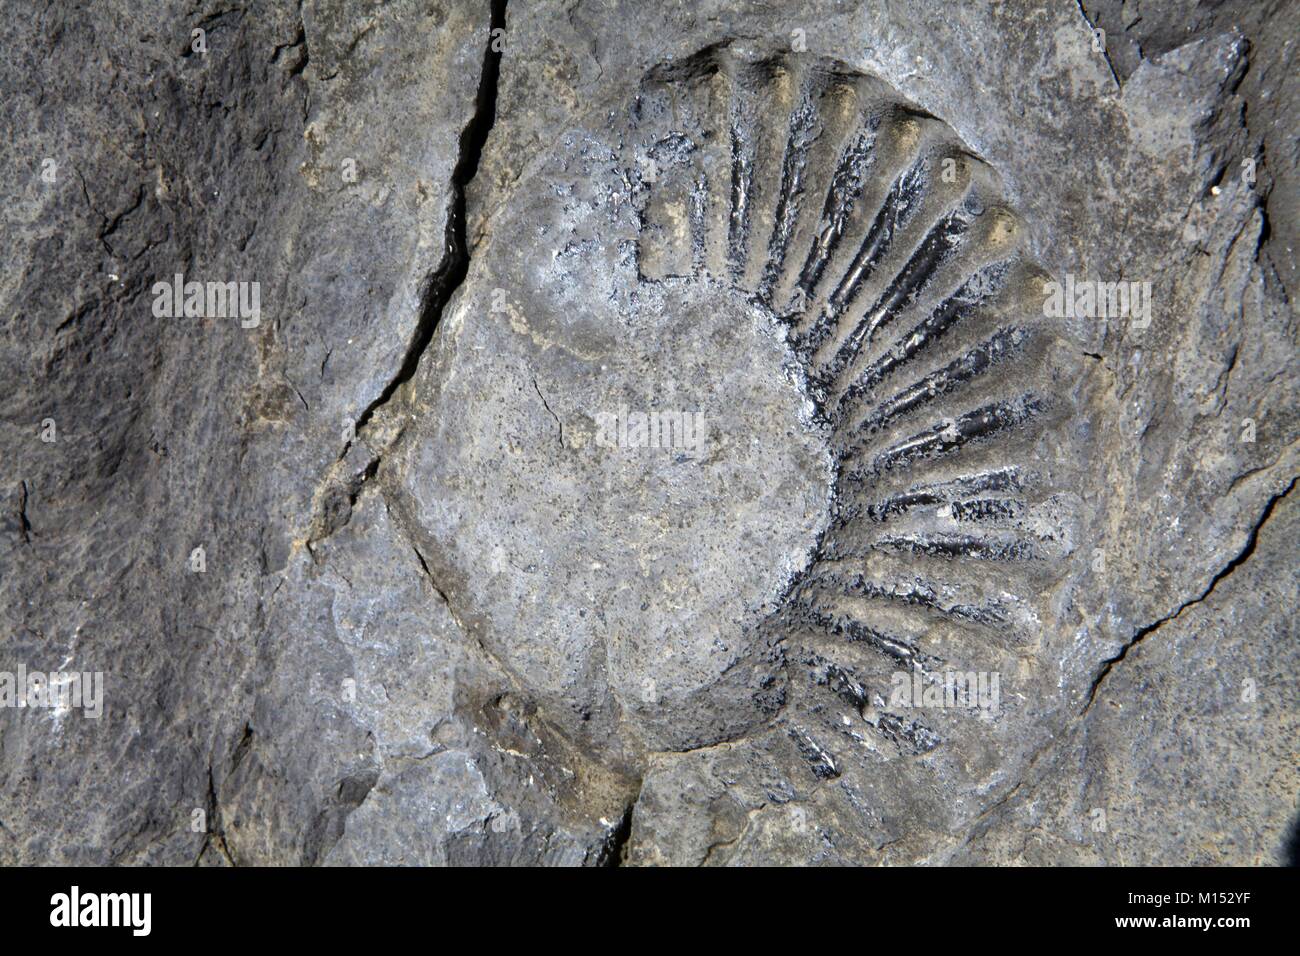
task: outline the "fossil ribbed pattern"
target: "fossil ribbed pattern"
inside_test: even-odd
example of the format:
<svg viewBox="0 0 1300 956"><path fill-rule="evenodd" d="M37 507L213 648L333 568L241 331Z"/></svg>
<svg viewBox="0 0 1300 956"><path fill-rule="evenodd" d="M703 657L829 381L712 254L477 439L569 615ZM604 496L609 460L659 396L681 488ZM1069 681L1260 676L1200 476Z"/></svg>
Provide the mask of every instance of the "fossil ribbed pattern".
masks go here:
<svg viewBox="0 0 1300 956"><path fill-rule="evenodd" d="M905 103L882 83L827 61L793 54L745 55L723 46L657 69L646 80L632 110L642 201L638 264L643 283L711 283L720 295L740 295L781 325L834 465L830 518L806 572L793 584L781 618L804 638L786 647L802 663L813 705L784 719L790 736L820 777L837 775L836 739L859 734L836 717L847 705L903 754L927 753L942 742L942 732L888 706L890 675L902 671L936 682L941 671L995 671L1031 653L1039 620L1036 603L1072 544L1067 509L1043 473L1066 443L1049 435L1068 415L1065 398L1051 393L1051 331L1042 327L1040 272L1024 255L1025 225L1005 202L994 170L965 148L949 126Z"/></svg>

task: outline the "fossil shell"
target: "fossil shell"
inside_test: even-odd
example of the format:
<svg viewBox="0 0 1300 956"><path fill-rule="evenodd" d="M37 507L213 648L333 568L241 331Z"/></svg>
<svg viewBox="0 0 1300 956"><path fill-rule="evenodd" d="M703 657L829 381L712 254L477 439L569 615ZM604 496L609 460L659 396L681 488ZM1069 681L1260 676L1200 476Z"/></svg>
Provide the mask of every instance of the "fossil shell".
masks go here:
<svg viewBox="0 0 1300 956"><path fill-rule="evenodd" d="M812 55L766 54L726 44L652 70L628 99L595 111L527 172L474 262L466 292L446 320L436 358L417 382L417 414L400 444L410 524L449 585L452 606L557 724L618 760L649 750L682 750L775 729L821 778L841 773L846 751L879 759L938 754L977 784L995 775L1000 722L1033 718L1028 681L1052 683L1034 664L1077 533L1071 400L1058 342L1042 322L1042 274L1025 255L1027 228L1003 197L998 177L941 121L908 104L882 82ZM889 704L895 674L917 674L931 687L948 671L999 673L1003 698L998 711L909 713ZM627 420L639 412L702 412L707 439L698 447L645 448L627 440ZM616 448L601 440L601 419L615 422Z"/></svg>

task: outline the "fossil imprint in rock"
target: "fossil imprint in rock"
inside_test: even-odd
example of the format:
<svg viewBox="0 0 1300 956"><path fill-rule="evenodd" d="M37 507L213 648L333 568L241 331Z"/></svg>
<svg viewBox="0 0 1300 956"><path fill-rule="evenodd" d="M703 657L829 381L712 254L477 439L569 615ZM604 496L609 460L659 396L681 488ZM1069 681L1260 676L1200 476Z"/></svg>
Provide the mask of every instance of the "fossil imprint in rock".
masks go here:
<svg viewBox="0 0 1300 956"><path fill-rule="evenodd" d="M818 773L835 774L841 710L856 710L875 748L925 753L945 732L888 708L891 675L902 670L935 681L943 671L1026 673L1055 617L1054 594L1076 542L1075 458L1063 347L1042 323L1043 273L1025 257L1026 227L1001 197L998 177L939 120L909 105L882 82L813 56L759 53L727 43L652 70L632 95L593 112L526 173L494 225L417 385L415 415L400 444L409 519L467 626L539 701L550 719L616 759L645 750L678 750L726 741L778 720ZM701 413L706 428L699 448L606 447L595 422L626 410ZM807 707L785 707L799 687L810 688Z"/></svg>

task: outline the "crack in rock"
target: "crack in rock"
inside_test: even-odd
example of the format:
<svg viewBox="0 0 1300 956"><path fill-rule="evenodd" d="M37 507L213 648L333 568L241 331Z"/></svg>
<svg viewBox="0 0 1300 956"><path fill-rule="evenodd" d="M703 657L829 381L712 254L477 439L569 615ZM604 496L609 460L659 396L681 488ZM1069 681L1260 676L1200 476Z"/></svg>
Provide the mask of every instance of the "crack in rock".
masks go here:
<svg viewBox="0 0 1300 956"><path fill-rule="evenodd" d="M1129 651L1167 623L1178 618L1187 609L1205 601L1223 580L1233 573L1250 558L1255 549L1260 532L1272 515L1278 503L1287 497L1294 488L1298 479L1293 477L1286 489L1271 497L1266 504L1262 514L1254 525L1242 550L1225 565L1211 580L1209 584L1200 595L1183 603L1172 613L1138 630L1117 654L1103 662L1102 668L1092 684L1087 703L1082 712L1082 716L1088 713L1096 699L1102 683L1115 665L1127 658Z"/></svg>
<svg viewBox="0 0 1300 956"><path fill-rule="evenodd" d="M466 190L477 174L485 144L495 122L501 52L495 41L497 30L505 30L506 0L492 0L488 39L485 51L474 113L460 135L458 159L452 173L445 231L445 255L427 281L420 315L406 354L397 373L380 394L363 412L355 424L358 431L368 423L378 409L384 406L401 386L412 378L439 325L446 306L467 275L470 259L466 237Z"/></svg>

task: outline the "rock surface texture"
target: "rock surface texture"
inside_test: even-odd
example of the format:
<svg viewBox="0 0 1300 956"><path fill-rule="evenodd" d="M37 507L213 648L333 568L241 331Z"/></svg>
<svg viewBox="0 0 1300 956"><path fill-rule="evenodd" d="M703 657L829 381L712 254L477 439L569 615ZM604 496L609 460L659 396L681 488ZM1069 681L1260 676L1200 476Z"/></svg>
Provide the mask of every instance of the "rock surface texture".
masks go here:
<svg viewBox="0 0 1300 956"><path fill-rule="evenodd" d="M1300 407L1297 400L1297 2L810 0L801 3L421 0L103 3L34 5L0 25L6 267L0 277L0 621L0 863L721 865L770 864L1285 864L1300 795L1300 652L1296 630ZM62 692L102 674L102 715Z"/></svg>

